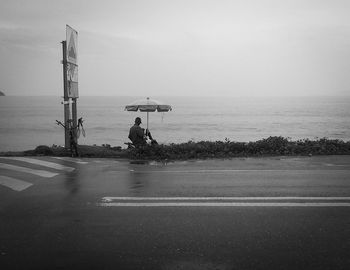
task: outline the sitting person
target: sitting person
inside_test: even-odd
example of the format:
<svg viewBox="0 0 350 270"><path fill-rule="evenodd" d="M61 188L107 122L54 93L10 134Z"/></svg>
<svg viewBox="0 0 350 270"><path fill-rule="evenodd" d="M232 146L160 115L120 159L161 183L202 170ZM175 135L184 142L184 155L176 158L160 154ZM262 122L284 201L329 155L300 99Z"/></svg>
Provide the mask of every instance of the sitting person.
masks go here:
<svg viewBox="0 0 350 270"><path fill-rule="evenodd" d="M128 138L132 141L133 145L137 147L146 144L146 137L144 133L144 129L140 127L141 122L141 118L140 117L136 117L135 119L135 123L130 129Z"/></svg>
<svg viewBox="0 0 350 270"><path fill-rule="evenodd" d="M155 145L158 144L156 140L153 139L151 134L149 130L147 128L146 133L143 128L140 127L141 122L141 118L140 117L136 117L135 119L135 123L130 129L128 138L132 141L132 144L136 147L137 147L148 144L147 143L147 136L151 141L151 145Z"/></svg>

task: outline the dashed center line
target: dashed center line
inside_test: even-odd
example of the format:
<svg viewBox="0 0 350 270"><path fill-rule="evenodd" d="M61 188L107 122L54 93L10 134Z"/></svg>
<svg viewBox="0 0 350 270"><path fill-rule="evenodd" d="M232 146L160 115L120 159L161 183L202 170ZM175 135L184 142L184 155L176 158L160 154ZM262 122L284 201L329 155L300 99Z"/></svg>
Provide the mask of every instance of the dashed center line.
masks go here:
<svg viewBox="0 0 350 270"><path fill-rule="evenodd" d="M198 202L194 203L188 202L173 202L151 203L121 203L115 202L117 203L99 203L98 206L111 207L350 207L350 203L343 203L339 202L335 203L324 203L320 202L316 203L287 203L283 202L275 203L271 203L263 202L259 203L237 202Z"/></svg>
<svg viewBox="0 0 350 270"><path fill-rule="evenodd" d="M350 201L350 197L297 197L292 197L103 197L102 200L103 202L122 201L230 201L255 200L259 200L263 201L270 200L315 200L321 201L336 200L342 200Z"/></svg>
<svg viewBox="0 0 350 270"><path fill-rule="evenodd" d="M108 207L350 207L350 197L103 197L100 203L97 203L97 206Z"/></svg>

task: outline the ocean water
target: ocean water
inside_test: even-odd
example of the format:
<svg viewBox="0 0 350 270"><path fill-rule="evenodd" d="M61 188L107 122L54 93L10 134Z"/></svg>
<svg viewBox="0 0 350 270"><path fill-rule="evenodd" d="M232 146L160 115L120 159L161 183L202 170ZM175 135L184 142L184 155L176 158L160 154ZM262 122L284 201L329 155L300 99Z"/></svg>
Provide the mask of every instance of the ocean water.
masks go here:
<svg viewBox="0 0 350 270"><path fill-rule="evenodd" d="M350 140L350 97L257 97L253 98L243 97L238 98L230 97L153 97L173 106L172 112L161 113L155 112L149 114L149 127L154 138L160 143L178 143L182 142L208 140L212 141L228 139L232 141L249 142L272 136L283 136L294 140L299 139L313 139L326 137L332 139ZM12 151L32 149L39 145L64 145L64 133L63 128L57 125L55 119L63 121L63 107L61 97L19 97L8 96L0 98L0 151ZM142 118L142 126L146 128L146 113L124 111L124 106L140 98L136 97L80 97L78 101L78 117L83 117L86 137L80 136L79 144L94 144L98 145L107 144L125 147L124 142L128 141L128 131L137 116Z"/></svg>

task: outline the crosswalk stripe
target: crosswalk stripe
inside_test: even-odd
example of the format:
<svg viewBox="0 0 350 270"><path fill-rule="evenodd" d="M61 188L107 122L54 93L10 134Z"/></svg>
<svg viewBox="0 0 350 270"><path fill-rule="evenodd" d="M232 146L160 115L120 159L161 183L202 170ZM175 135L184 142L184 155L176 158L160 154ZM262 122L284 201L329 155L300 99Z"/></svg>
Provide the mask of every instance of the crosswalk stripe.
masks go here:
<svg viewBox="0 0 350 270"><path fill-rule="evenodd" d="M52 157L52 158L60 160L67 161L79 164L88 164L88 162L82 161L80 159L76 159L68 157Z"/></svg>
<svg viewBox="0 0 350 270"><path fill-rule="evenodd" d="M48 171L31 169L32 168L22 167L18 166L9 164L0 163L0 169L5 169L17 171L31 174L36 175L47 178L50 178L55 176L59 174L57 173L53 173Z"/></svg>
<svg viewBox="0 0 350 270"><path fill-rule="evenodd" d="M33 185L31 183L17 179L11 177L5 176L0 175L0 184L16 191L21 191Z"/></svg>
<svg viewBox="0 0 350 270"><path fill-rule="evenodd" d="M25 162L33 164L47 167L68 172L75 170L75 168L64 166L63 165L51 162L45 161L38 159L29 158L23 157L6 157L6 159L14 160L19 161Z"/></svg>

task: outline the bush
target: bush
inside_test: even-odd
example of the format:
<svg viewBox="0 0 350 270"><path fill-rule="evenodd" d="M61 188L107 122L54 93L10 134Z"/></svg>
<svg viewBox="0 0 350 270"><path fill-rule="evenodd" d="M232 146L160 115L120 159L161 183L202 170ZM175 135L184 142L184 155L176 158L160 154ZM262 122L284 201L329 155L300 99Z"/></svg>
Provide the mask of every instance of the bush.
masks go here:
<svg viewBox="0 0 350 270"><path fill-rule="evenodd" d="M242 142L232 142L226 139L225 141L204 141L196 142L190 141L185 143L165 145L147 146L140 148L130 150L127 156L132 159L148 159L159 160L166 159L179 160L199 158L226 158L242 156L261 156L265 155L269 156L282 155L319 155L350 154L350 142L346 142L339 140L330 140L325 138L314 141L308 139L295 141L290 141L289 139L279 136L275 136L253 142L246 143Z"/></svg>
<svg viewBox="0 0 350 270"><path fill-rule="evenodd" d="M253 142L232 142L226 138L225 141L202 141L198 142L190 141L184 143L165 145L147 145L141 148L127 149L121 149L121 147L112 147L107 144L100 146L96 146L78 145L79 154L83 157L110 157L135 159L146 160L183 160L199 158L199 159L214 158L222 158L255 156L298 155L339 155L350 154L350 141L334 140L324 138L312 141L308 139L293 141L280 136L273 136ZM5 155L42 155L69 156L71 152L63 147L54 146L50 147L42 145L33 150L18 153L10 152L0 154Z"/></svg>
<svg viewBox="0 0 350 270"><path fill-rule="evenodd" d="M34 149L33 154L36 155L43 155L47 156L49 155L53 155L53 151L52 150L49 146L41 145L39 146L38 146Z"/></svg>

